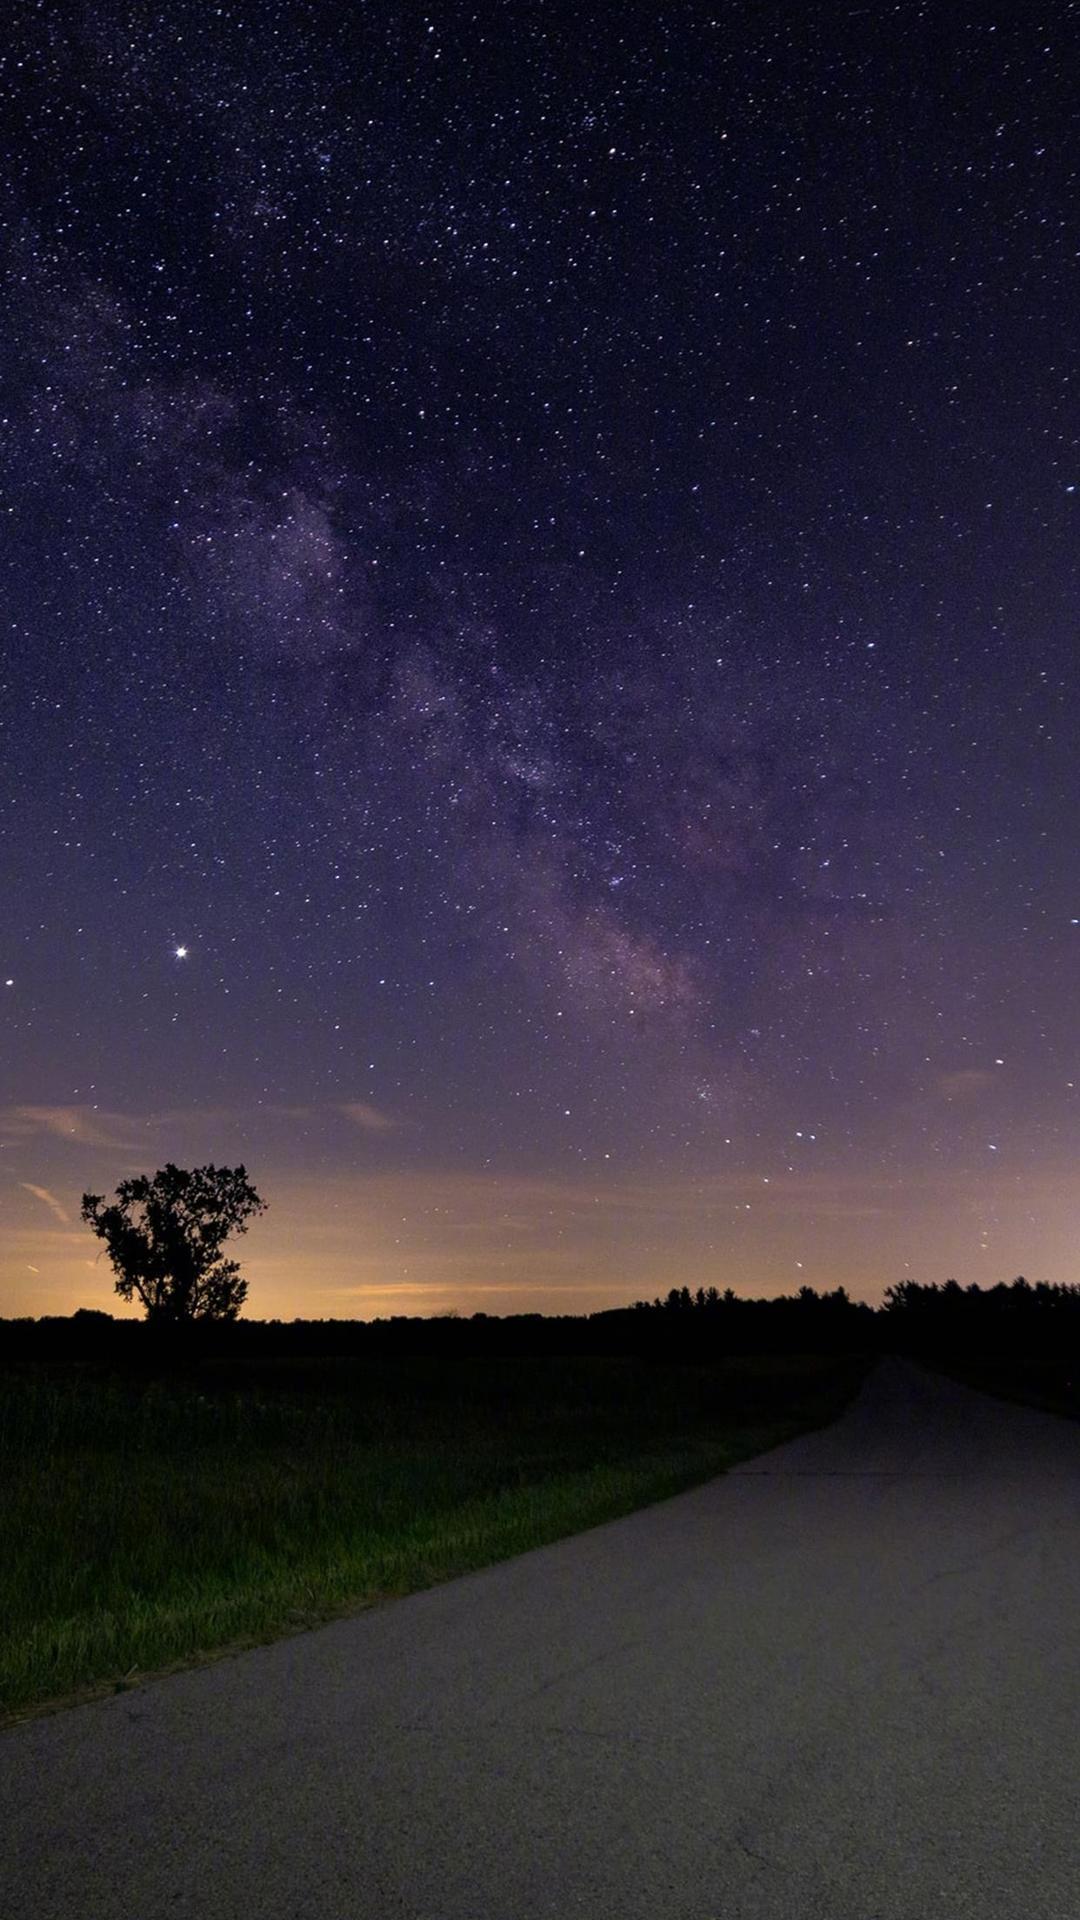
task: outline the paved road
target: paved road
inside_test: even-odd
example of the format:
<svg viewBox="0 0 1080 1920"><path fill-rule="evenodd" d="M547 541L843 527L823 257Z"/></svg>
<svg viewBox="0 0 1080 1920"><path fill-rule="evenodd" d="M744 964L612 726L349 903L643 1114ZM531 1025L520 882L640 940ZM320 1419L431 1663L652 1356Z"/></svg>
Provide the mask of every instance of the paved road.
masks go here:
<svg viewBox="0 0 1080 1920"><path fill-rule="evenodd" d="M840 1422L663 1505L343 1623L13 1730L0 1740L0 1913L10 1920L509 1920L1065 1920L1080 1916L1080 1426L988 1399L886 1360Z"/></svg>

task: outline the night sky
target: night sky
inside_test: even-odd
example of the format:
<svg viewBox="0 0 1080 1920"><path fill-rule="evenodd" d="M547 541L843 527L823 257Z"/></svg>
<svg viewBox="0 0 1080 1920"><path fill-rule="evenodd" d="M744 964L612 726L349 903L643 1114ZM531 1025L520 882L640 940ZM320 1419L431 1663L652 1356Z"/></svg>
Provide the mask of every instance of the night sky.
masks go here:
<svg viewBox="0 0 1080 1920"><path fill-rule="evenodd" d="M893 1280L1078 1279L1078 374L1077 11L1073 6L627 5L84 5L20 9L0 58L5 133L0 758L0 1313L115 1306L110 1268L78 1216L80 1194L165 1163L244 1162L270 1207L240 1252L254 1316L595 1309L688 1283L766 1294L840 1285L875 1303Z"/></svg>

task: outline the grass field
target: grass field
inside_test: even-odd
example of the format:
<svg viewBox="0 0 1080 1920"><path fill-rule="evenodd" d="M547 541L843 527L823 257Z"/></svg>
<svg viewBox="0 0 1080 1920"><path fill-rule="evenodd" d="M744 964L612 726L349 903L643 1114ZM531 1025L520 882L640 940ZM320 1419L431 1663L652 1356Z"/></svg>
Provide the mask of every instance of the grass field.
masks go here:
<svg viewBox="0 0 1080 1920"><path fill-rule="evenodd" d="M1051 1359L1020 1356L1011 1359L1000 1356L951 1357L943 1359L925 1359L921 1363L973 1388L1003 1399L1075 1419L1080 1418L1080 1360L1068 1355Z"/></svg>
<svg viewBox="0 0 1080 1920"><path fill-rule="evenodd" d="M836 1416L861 1381L867 1361L784 1356L730 1361L707 1369L612 1359L319 1361L213 1365L181 1383L104 1377L79 1368L28 1368L0 1376L0 1716L11 1718L42 1704L131 1685L149 1673L277 1636L543 1544L682 1490L775 1443Z"/></svg>

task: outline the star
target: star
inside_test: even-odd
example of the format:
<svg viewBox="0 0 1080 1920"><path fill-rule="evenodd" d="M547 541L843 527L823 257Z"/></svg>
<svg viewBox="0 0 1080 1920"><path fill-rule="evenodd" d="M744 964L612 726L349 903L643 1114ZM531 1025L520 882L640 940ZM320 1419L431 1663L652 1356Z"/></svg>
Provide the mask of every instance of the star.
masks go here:
<svg viewBox="0 0 1080 1920"><path fill-rule="evenodd" d="M184 945L178 945L174 950L174 957L178 960L182 960L187 957L189 949Z"/></svg>

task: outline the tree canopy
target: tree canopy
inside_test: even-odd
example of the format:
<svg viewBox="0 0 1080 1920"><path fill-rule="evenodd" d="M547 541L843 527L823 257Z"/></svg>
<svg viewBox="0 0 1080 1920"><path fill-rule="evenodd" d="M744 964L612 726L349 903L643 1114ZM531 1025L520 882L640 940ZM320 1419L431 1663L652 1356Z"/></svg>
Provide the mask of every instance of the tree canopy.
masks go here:
<svg viewBox="0 0 1080 1920"><path fill-rule="evenodd" d="M103 1195L83 1194L81 1216L105 1243L116 1277L116 1291L124 1300L139 1299L149 1320L160 1327L189 1328L199 1323L235 1320L248 1292L237 1261L223 1258L221 1250L229 1234L246 1232L249 1219L266 1209L242 1165L232 1168L209 1165L188 1170L169 1163L152 1177L140 1175L119 1183L114 1203L106 1205Z"/></svg>

